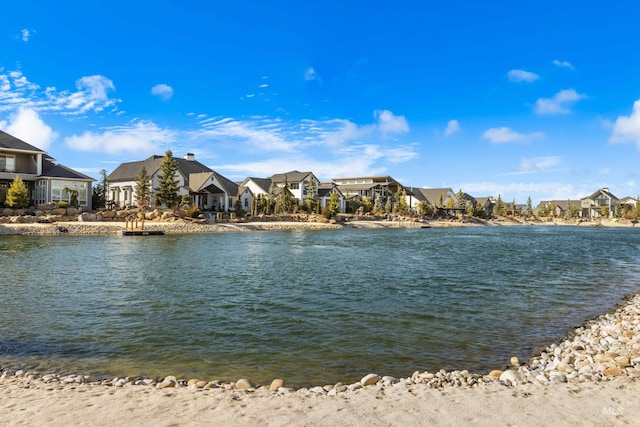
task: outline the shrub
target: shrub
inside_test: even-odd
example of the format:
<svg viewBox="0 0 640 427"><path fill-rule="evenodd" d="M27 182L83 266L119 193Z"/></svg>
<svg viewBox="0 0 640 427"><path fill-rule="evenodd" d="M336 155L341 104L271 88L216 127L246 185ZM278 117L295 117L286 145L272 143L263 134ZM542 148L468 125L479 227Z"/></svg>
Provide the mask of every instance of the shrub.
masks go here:
<svg viewBox="0 0 640 427"><path fill-rule="evenodd" d="M57 202L57 208L64 209L65 209L69 206L68 202L64 201L61 201Z"/></svg>

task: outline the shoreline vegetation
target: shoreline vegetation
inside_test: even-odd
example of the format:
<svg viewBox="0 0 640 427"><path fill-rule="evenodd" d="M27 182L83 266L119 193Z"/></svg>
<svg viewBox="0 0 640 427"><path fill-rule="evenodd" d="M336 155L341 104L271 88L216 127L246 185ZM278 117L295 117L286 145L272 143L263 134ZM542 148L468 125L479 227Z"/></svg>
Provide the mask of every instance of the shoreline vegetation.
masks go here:
<svg viewBox="0 0 640 427"><path fill-rule="evenodd" d="M465 370L417 372L403 378L393 378L380 373L363 373L362 380L349 384L323 384L295 389L288 386L285 379L275 379L269 384L253 384L250 379L222 379L117 377L99 378L78 373L46 373L0 364L0 408L10 415L4 419L9 425L38 424L112 425L120 422L113 410L124 411L127 423L142 425L207 425L226 422L242 425L260 423L268 425L324 425L338 422L354 425L389 425L426 423L432 425L495 425L497 419L502 424L535 425L612 425L635 424L640 417L640 405L636 402L640 391L640 295L630 296L613 311L588 321L568 333L561 341L551 344L537 355L523 362L514 357L489 372L469 372ZM181 221L163 223L147 222L144 229L161 229L168 233L232 232L275 230L281 231L354 228L405 228L492 225L519 225L509 221L494 221L484 224L454 221L423 222L399 221L352 221L344 223L290 222L254 222L207 225ZM118 233L126 228L123 222L74 222L47 224L0 224L0 235L54 235L59 234L90 235ZM532 223L536 225L574 225L579 226L632 227L631 222L569 223L559 221Z"/></svg>

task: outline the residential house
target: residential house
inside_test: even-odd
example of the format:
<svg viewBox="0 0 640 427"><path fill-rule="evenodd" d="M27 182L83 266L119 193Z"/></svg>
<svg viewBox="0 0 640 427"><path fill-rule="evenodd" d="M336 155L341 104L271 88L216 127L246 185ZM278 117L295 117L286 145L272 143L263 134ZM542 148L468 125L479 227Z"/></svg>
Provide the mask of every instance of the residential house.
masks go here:
<svg viewBox="0 0 640 427"><path fill-rule="evenodd" d="M239 187L237 183L233 182L215 171L203 172L193 173L189 175L189 188L195 204L201 210L207 211L226 212L235 210L235 203L239 193Z"/></svg>
<svg viewBox="0 0 640 427"><path fill-rule="evenodd" d="M551 200L547 201L540 201L538 205L534 210L535 214L539 216L551 216L557 218L565 218L574 216L573 211L577 217L582 217L583 213L581 209L581 200Z"/></svg>
<svg viewBox="0 0 640 427"><path fill-rule="evenodd" d="M628 196L618 200L617 207L618 212L619 216L624 217L630 212L632 212L635 210L638 203L638 200Z"/></svg>
<svg viewBox="0 0 640 427"><path fill-rule="evenodd" d="M71 204L76 204L88 210L92 208L91 204L92 186L94 179L62 165L54 163L54 159L48 156L46 152L19 139L5 132L0 131L0 205L4 205L8 189L15 177L20 176L28 190L33 205L51 202L65 201Z"/></svg>
<svg viewBox="0 0 640 427"><path fill-rule="evenodd" d="M234 197L238 194L226 194L227 180L196 160L192 153L186 153L183 158L174 158L178 167L174 178L178 181L178 196L190 195L202 205L215 210L230 210L229 196ZM159 177L161 173L160 169L164 156L154 155L145 160L123 163L116 168L107 178L108 184L107 199L112 205L120 207L137 206L138 202L135 198L136 179L143 166L151 179L151 202L155 204L155 193L159 187ZM191 180L192 175L194 179L193 184ZM196 188L191 188L194 183Z"/></svg>
<svg viewBox="0 0 640 427"><path fill-rule="evenodd" d="M495 205L496 201L492 196L489 196L485 197L479 197L475 198L476 202L476 207L480 206L484 211L487 218L489 218L493 216L493 212Z"/></svg>
<svg viewBox="0 0 640 427"><path fill-rule="evenodd" d="M346 200L344 196L337 185L332 182L327 183L319 183L317 191L317 195L320 202L320 208L323 209L328 205L331 195L335 193L338 197L338 211L342 213L346 212Z"/></svg>
<svg viewBox="0 0 640 427"><path fill-rule="evenodd" d="M271 177L271 183L277 187L284 187L286 184L295 199L298 205L302 205L304 202L305 193L308 186L312 184L317 187L319 181L312 172L300 172L295 170L285 173L276 174ZM315 189L317 195L317 188L316 190Z"/></svg>
<svg viewBox="0 0 640 427"><path fill-rule="evenodd" d="M594 218L600 218L604 216L611 218L614 216L616 206L618 202L618 198L611 193L608 188L601 188L589 196L581 199L581 208L583 217ZM606 211L602 211L604 207ZM603 214L607 212L607 216Z"/></svg>
<svg viewBox="0 0 640 427"><path fill-rule="evenodd" d="M333 182L337 185L339 189L346 199L361 200L366 197L370 199L374 204L379 197L385 204L389 197L393 201L400 188L405 188L397 181L389 176L370 176L368 177L333 178Z"/></svg>
<svg viewBox="0 0 640 427"><path fill-rule="evenodd" d="M430 205L435 208L438 208L450 206L454 207L457 202L457 197L455 192L450 188L416 188L410 187L409 190L412 196L409 205L414 210L420 200L425 200Z"/></svg>

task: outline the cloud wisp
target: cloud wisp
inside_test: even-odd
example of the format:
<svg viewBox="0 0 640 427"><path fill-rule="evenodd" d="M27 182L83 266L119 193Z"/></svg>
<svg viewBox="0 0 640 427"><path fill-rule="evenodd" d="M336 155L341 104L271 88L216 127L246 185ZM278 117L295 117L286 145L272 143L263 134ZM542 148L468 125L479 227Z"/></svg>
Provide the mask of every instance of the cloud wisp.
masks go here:
<svg viewBox="0 0 640 427"><path fill-rule="evenodd" d="M567 114L571 113L571 107L579 101L587 98L586 94L581 94L572 89L565 89L558 92L551 98L541 98L536 101L534 109L536 113L540 115L553 114Z"/></svg>
<svg viewBox="0 0 640 427"><path fill-rule="evenodd" d="M536 132L525 134L520 133L513 130L508 127L500 127L498 128L490 128L483 133L482 138L494 143L500 144L516 142L526 142L531 140L544 138L545 134L541 132Z"/></svg>
<svg viewBox="0 0 640 427"><path fill-rule="evenodd" d="M553 65L554 65L561 68L566 68L572 70L574 69L574 67L571 63L567 61L563 61L556 59L554 60L553 61Z"/></svg>
<svg viewBox="0 0 640 427"><path fill-rule="evenodd" d="M520 69L511 69L507 74L507 78L512 82L525 82L529 83L537 80L541 77L538 74L524 70Z"/></svg>
<svg viewBox="0 0 640 427"><path fill-rule="evenodd" d="M460 125L458 121L458 120L453 119L455 120L450 120L447 124L447 126L444 131L444 137L448 137L460 131Z"/></svg>
<svg viewBox="0 0 640 427"><path fill-rule="evenodd" d="M158 84L152 87L151 90L151 94L165 101L171 99L173 96L174 92L172 87L168 85L163 83L164 84Z"/></svg>

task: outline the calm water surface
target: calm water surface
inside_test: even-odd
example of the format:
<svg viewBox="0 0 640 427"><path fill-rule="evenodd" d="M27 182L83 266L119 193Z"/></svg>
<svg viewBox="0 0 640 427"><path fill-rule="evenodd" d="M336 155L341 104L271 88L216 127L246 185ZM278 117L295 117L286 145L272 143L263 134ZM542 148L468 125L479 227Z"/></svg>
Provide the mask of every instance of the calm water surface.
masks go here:
<svg viewBox="0 0 640 427"><path fill-rule="evenodd" d="M640 292L640 230L555 227L478 227L454 228L232 233L135 238L115 236L0 237L0 367L27 367L62 373L91 373L97 375L175 376L233 380L244 376L262 384L280 376L296 386L354 381L369 372L408 377L415 370L460 369L483 370L502 367L511 355L526 357L587 319L612 309L627 294Z"/></svg>

